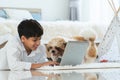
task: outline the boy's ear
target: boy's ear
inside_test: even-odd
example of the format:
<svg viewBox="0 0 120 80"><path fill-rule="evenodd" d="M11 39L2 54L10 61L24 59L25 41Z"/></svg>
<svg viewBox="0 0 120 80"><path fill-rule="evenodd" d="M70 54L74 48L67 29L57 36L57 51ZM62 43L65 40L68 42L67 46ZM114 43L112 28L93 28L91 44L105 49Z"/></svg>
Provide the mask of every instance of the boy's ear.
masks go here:
<svg viewBox="0 0 120 80"><path fill-rule="evenodd" d="M21 36L21 41L24 42L26 38L25 36Z"/></svg>

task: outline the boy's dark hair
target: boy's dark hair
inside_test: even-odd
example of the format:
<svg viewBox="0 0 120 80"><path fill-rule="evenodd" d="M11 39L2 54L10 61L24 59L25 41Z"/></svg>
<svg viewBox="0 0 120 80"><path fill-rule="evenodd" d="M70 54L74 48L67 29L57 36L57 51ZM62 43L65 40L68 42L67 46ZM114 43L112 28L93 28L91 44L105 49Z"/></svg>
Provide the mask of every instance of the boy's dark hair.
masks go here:
<svg viewBox="0 0 120 80"><path fill-rule="evenodd" d="M43 35L43 29L41 25L35 20L31 19L25 19L27 20L23 20L18 26L18 33L20 38L22 37L20 36L25 36L26 38L33 37L39 37Z"/></svg>

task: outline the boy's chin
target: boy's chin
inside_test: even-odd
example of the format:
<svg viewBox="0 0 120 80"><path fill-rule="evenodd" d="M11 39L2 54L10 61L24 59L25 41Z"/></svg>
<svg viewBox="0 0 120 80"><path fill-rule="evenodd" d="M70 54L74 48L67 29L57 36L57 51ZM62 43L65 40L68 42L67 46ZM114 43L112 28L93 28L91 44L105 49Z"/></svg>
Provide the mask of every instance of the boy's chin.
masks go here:
<svg viewBox="0 0 120 80"><path fill-rule="evenodd" d="M37 49L38 48L34 48L32 49L33 51Z"/></svg>

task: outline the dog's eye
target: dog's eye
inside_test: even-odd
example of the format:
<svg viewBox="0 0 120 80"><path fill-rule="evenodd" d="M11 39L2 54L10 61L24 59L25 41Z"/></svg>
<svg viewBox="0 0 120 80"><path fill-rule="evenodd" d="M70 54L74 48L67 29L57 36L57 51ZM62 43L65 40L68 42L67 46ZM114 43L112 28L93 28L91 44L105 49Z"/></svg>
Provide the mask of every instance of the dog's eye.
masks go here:
<svg viewBox="0 0 120 80"><path fill-rule="evenodd" d="M52 49L51 45L49 48L50 49Z"/></svg>
<svg viewBox="0 0 120 80"><path fill-rule="evenodd" d="M47 49L48 51L52 49L52 47L48 47Z"/></svg>
<svg viewBox="0 0 120 80"><path fill-rule="evenodd" d="M58 51L62 51L63 50L59 47L55 47Z"/></svg>

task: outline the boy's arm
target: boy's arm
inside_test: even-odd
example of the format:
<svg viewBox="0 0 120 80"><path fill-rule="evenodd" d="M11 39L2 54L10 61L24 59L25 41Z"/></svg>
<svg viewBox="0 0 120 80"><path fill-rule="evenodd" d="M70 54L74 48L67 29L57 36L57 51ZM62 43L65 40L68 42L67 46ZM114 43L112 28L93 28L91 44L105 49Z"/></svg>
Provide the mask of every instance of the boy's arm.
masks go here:
<svg viewBox="0 0 120 80"><path fill-rule="evenodd" d="M60 64L54 61L48 61L47 58L45 45L41 45L38 47L42 55L41 54L42 58L41 60L45 62L41 63L35 63L31 64L31 69L39 68L43 66L49 66L53 65L57 65ZM46 63L46 61L47 61L47 62Z"/></svg>
<svg viewBox="0 0 120 80"><path fill-rule="evenodd" d="M10 70L25 70L23 69L29 70L31 67L31 63L29 62L24 62L21 60L21 56L20 51L17 51L19 50L14 47L10 47L10 50L8 47L6 51L7 55L8 66Z"/></svg>
<svg viewBox="0 0 120 80"><path fill-rule="evenodd" d="M31 69L39 68L43 66L49 66L53 65L57 65L60 64L54 61L47 61L49 62L39 63L35 63L31 65Z"/></svg>

